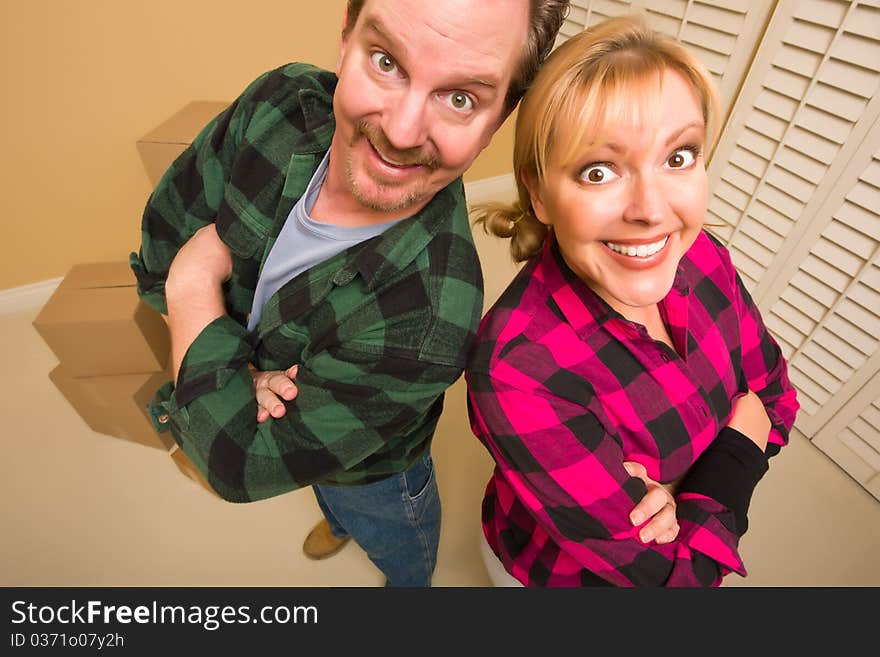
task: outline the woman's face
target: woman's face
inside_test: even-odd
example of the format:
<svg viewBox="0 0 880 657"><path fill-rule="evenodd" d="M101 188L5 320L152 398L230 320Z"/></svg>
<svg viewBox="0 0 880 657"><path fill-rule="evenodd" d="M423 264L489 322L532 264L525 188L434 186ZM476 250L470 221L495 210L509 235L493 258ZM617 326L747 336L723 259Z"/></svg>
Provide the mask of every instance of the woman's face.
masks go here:
<svg viewBox="0 0 880 657"><path fill-rule="evenodd" d="M541 186L530 186L532 204L539 221L553 227L562 255L571 269L619 313L631 319L642 309L658 303L671 289L678 263L700 232L707 206L707 179L702 152L705 130L700 104L691 85L678 72L668 69L663 75L656 125L609 124L600 143L586 144L571 164L554 163L552 153Z"/></svg>

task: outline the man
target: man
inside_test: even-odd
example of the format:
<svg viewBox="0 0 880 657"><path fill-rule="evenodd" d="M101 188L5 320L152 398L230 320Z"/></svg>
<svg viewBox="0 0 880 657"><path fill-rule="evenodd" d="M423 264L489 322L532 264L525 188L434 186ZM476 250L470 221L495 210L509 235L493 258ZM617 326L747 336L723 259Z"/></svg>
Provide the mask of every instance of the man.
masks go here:
<svg viewBox="0 0 880 657"><path fill-rule="evenodd" d="M429 448L447 387L459 377L482 310L482 276L471 236L460 177L514 107L552 44L567 9L567 0L448 0L438 4L414 0L353 0L348 3L336 74L297 63L261 75L231 106L207 126L164 176L144 210L142 251L131 256L142 297L168 316L175 383L160 388L151 410L159 426L171 429L178 443L223 498L236 502L253 501L312 484L325 519L308 537L304 549L313 559L330 555L352 536L394 586L429 586L439 540L440 506Z"/></svg>

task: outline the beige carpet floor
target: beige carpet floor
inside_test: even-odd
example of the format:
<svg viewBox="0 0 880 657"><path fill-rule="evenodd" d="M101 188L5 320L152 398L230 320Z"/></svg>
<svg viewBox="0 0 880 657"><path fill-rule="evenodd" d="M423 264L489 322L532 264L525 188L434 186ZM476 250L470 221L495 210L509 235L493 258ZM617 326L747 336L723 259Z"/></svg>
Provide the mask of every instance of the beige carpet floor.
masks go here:
<svg viewBox="0 0 880 657"><path fill-rule="evenodd" d="M38 307L0 316L2 343L0 459L0 586L379 586L384 578L353 543L328 561L312 562L303 557L300 544L320 515L310 489L252 504L235 506L213 497L182 476L165 453L92 432L46 377L58 361L31 326ZM802 436L795 434L789 447L776 457L753 499L749 530L741 547L750 577L729 576L727 586L880 586L880 504ZM444 512L435 587L489 586L479 551L479 502L492 463L468 428L462 379L450 390L433 449ZM495 299L513 271L500 247L480 240L481 257L498 265L486 270L487 303Z"/></svg>

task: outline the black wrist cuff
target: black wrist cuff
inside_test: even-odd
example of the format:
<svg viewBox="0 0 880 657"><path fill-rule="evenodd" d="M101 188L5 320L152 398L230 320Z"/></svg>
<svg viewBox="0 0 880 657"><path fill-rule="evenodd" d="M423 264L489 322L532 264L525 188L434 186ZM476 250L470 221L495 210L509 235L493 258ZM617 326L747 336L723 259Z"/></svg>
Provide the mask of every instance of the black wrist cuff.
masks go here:
<svg viewBox="0 0 880 657"><path fill-rule="evenodd" d="M689 492L701 494L714 499L730 509L734 514L736 526L734 530L737 535L741 536L746 532L748 525L747 515L752 494L757 484L768 469L767 457L755 443L742 433L729 427L725 427L692 467L677 488L678 493Z"/></svg>

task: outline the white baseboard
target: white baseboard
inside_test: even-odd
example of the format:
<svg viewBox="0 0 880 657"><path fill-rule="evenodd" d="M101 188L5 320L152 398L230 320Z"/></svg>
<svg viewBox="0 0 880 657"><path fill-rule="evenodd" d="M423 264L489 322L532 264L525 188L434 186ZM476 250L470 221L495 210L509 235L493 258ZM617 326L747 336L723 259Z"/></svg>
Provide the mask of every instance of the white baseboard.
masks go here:
<svg viewBox="0 0 880 657"><path fill-rule="evenodd" d="M60 283L63 277L53 279L0 291L0 315L10 314L35 309L44 305Z"/></svg>
<svg viewBox="0 0 880 657"><path fill-rule="evenodd" d="M490 178L482 179L465 184L466 197L469 205L490 201L511 201L516 199L516 183L512 173Z"/></svg>

